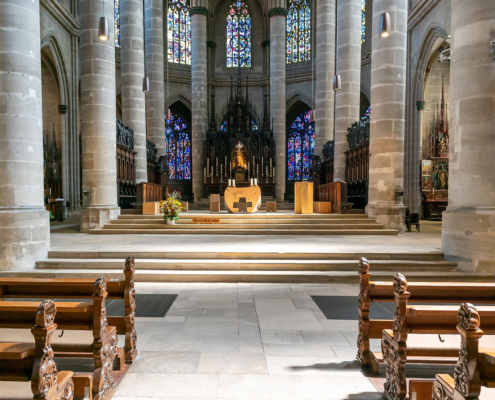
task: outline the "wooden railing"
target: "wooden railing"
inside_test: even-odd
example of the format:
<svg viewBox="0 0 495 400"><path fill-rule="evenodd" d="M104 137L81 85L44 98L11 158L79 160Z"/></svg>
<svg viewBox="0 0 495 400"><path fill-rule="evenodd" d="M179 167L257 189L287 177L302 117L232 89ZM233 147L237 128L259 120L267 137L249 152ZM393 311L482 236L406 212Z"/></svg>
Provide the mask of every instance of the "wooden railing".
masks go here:
<svg viewBox="0 0 495 400"><path fill-rule="evenodd" d="M160 201L164 199L164 189L162 185L154 184L155 183L142 182L137 185L137 203L151 202L155 202Z"/></svg>
<svg viewBox="0 0 495 400"><path fill-rule="evenodd" d="M321 185L318 186L318 190L317 197L318 201L322 201L331 202L333 210L338 211L343 208L347 208L347 186L346 182L339 181L337 182L333 182Z"/></svg>

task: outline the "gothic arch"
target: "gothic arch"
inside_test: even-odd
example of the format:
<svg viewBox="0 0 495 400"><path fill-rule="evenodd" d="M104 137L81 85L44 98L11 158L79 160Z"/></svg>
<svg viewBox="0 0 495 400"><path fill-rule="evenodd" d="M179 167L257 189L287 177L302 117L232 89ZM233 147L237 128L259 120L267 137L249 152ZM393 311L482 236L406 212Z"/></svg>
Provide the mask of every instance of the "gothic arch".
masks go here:
<svg viewBox="0 0 495 400"><path fill-rule="evenodd" d="M313 104L311 97L303 94L295 94L290 97L287 98L286 103L286 114L288 118L293 111L295 107L298 110L305 107L310 109L312 108L311 104ZM303 107L301 104L302 102L304 105ZM297 115L297 110L296 113Z"/></svg>

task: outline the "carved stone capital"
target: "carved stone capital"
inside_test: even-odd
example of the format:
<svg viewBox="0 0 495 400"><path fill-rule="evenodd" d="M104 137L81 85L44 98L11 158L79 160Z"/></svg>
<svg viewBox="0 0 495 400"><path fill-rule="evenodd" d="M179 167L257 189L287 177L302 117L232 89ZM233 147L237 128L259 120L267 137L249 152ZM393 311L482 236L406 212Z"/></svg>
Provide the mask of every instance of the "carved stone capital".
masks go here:
<svg viewBox="0 0 495 400"><path fill-rule="evenodd" d="M205 7L191 7L189 11L190 16L197 15L203 15L207 17L208 17L208 9Z"/></svg>
<svg viewBox="0 0 495 400"><path fill-rule="evenodd" d="M270 9L268 13L268 17L270 18L274 16L282 16L287 17L288 13L288 10L284 8L272 8L274 9Z"/></svg>

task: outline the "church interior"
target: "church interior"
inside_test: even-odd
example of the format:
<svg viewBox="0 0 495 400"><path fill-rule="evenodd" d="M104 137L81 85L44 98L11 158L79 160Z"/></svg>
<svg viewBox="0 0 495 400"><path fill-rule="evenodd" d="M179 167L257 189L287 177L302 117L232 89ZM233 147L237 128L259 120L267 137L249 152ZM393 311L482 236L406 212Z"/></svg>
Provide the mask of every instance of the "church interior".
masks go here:
<svg viewBox="0 0 495 400"><path fill-rule="evenodd" d="M495 398L495 0L0 0L0 335L0 400L23 399L64 400L180 399L487 400Z"/></svg>

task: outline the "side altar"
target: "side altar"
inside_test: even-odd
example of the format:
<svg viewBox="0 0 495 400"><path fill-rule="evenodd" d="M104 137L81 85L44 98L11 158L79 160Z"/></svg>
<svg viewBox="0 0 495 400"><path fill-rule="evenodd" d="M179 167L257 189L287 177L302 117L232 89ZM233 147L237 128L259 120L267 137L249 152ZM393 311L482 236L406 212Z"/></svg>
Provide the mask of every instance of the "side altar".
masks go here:
<svg viewBox="0 0 495 400"><path fill-rule="evenodd" d="M217 125L217 116L215 110L215 95L211 94L211 102L209 120L204 153L204 185L203 192L205 196L212 194L223 194L228 185L228 179L235 180L236 186L245 187L250 186L250 179L256 178L262 195L269 196L275 196L275 143L273 133L270 127L270 116L268 106L268 95L264 97L263 114L259 119L249 97L249 82L247 77L243 86L240 67L238 69L237 83L235 89L233 80L231 78L231 89L226 108L226 112L219 127Z"/></svg>

